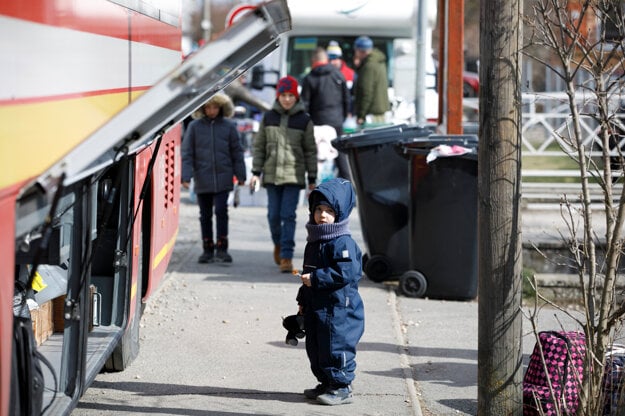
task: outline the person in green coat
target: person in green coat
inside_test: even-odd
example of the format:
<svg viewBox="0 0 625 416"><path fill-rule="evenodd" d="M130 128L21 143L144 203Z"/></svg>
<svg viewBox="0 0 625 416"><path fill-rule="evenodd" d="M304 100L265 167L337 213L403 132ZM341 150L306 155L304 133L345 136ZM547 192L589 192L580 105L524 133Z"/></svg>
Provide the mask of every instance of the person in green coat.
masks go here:
<svg viewBox="0 0 625 416"><path fill-rule="evenodd" d="M296 211L301 189L306 188L306 179L309 190L313 190L316 184L317 170L317 150L314 134L313 123L300 99L297 80L289 75L280 79L276 87L276 99L271 110L267 111L262 118L258 133L254 139L253 147L252 178L249 185L253 190L259 182L266 188L268 200L268 220L271 236L274 246L274 260L282 273L293 272L292 260L295 246Z"/></svg>
<svg viewBox="0 0 625 416"><path fill-rule="evenodd" d="M370 122L375 123L385 123L385 113L390 110L390 105L388 97L388 82L386 62L386 56L378 49L373 47L373 42L368 36L360 36L355 40L354 47L354 59L358 64L356 71L356 80L354 88L354 107L358 125L364 124L367 120L367 116L370 116Z"/></svg>

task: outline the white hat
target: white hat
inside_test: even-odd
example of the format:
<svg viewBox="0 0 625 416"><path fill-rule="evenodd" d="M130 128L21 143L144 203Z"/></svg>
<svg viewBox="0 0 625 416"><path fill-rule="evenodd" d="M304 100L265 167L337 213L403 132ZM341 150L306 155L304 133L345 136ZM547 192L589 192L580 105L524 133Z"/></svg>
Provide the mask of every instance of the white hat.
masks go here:
<svg viewBox="0 0 625 416"><path fill-rule="evenodd" d="M330 41L328 46L326 50L327 52L329 60L341 58L342 56L342 51L337 41Z"/></svg>

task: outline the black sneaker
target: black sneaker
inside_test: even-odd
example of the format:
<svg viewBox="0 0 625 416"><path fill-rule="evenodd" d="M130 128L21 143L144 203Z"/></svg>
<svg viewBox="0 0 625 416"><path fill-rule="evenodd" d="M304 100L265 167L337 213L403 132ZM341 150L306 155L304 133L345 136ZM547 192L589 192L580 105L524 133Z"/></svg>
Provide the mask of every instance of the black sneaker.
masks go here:
<svg viewBox="0 0 625 416"><path fill-rule="evenodd" d="M317 399L320 395L324 394L328 388L328 386L323 384L318 384L315 388L311 389L305 389L304 392L305 397L309 399L313 400Z"/></svg>
<svg viewBox="0 0 625 416"><path fill-rule="evenodd" d="M352 403L353 401L353 396L351 388L349 387L342 387L340 388L327 390L324 394L319 395L316 399L319 403L326 405L336 405Z"/></svg>

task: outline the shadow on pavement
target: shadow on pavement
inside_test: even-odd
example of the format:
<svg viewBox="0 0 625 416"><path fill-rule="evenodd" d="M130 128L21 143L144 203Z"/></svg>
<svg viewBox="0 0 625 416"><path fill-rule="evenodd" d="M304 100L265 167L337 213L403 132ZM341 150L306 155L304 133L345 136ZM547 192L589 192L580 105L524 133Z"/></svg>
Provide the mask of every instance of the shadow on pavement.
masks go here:
<svg viewBox="0 0 625 416"><path fill-rule="evenodd" d="M84 403L82 402L78 404L77 409L87 409L95 411L99 411L114 412L114 414L122 413L153 414L193 416L223 416L234 415L238 416L243 415L264 415L256 412L248 413L242 413L239 411L233 412L213 411L202 409L197 410L184 408L160 407L140 407L128 405L107 404L97 403ZM272 416L269 414L265 414L265 416Z"/></svg>
<svg viewBox="0 0 625 416"><path fill-rule="evenodd" d="M114 390L118 390L126 392L132 392L142 396L184 396L191 395L214 396L237 399L245 399L279 401L289 403L302 403L302 394L298 392L264 391L252 389L242 389L206 386L196 386L177 384L154 383L138 382L109 382L95 381L92 386L94 388Z"/></svg>

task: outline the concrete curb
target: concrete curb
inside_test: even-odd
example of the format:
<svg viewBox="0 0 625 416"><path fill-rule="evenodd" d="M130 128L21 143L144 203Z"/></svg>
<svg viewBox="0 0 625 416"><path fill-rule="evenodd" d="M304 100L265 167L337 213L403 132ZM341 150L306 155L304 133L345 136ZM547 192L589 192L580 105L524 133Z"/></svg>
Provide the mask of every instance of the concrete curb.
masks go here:
<svg viewBox="0 0 625 416"><path fill-rule="evenodd" d="M412 403L411 409L412 408L414 416L422 416L421 407L414 384L414 380L409 358L406 353L408 342L401 329L401 319L398 309L396 295L393 288L387 286L387 290L389 295L389 303L392 314L393 327L396 339L401 345L399 349L400 361L409 397Z"/></svg>

